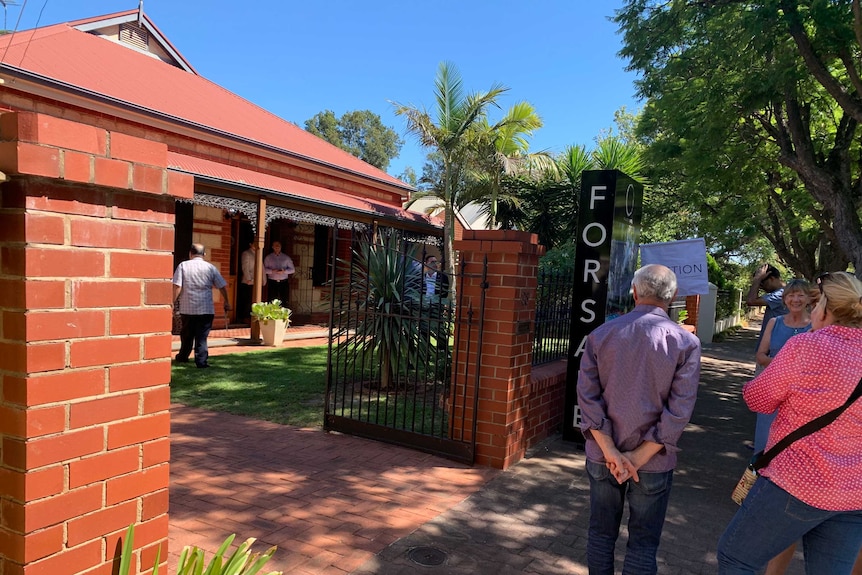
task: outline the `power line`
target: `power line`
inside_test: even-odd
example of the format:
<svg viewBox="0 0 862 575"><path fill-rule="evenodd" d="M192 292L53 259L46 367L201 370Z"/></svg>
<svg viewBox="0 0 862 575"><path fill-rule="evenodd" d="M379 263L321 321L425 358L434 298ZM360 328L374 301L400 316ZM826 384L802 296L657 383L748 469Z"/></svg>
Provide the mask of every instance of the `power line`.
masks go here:
<svg viewBox="0 0 862 575"><path fill-rule="evenodd" d="M7 30L7 7L10 5L15 6L19 4L13 0L0 0L0 4L2 4L4 9L4 22L3 31Z"/></svg>
<svg viewBox="0 0 862 575"><path fill-rule="evenodd" d="M19 13L17 21L16 20L15 30L13 30L12 35L16 33L19 25L28 0L24 0L24 4L23 4ZM8 50L12 43L12 39L10 38L5 49L2 57L0 57L0 64L5 61L6 53L7 55ZM5 11L6 3L4 0L4 13Z"/></svg>
<svg viewBox="0 0 862 575"><path fill-rule="evenodd" d="M26 53L38 27L45 8L49 0L45 0L37 18L37 20L30 37L27 42L23 53L20 61L19 62L19 66L23 63ZM24 5L21 11L23 14ZM25 0L25 6L27 1ZM20 14L19 19L20 21Z"/></svg>

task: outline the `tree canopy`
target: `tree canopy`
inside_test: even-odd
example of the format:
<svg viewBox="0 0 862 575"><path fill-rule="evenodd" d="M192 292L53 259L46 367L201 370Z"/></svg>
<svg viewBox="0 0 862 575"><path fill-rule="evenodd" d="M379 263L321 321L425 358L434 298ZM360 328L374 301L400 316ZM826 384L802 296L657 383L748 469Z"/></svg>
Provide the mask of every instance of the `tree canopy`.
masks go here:
<svg viewBox="0 0 862 575"><path fill-rule="evenodd" d="M648 163L659 168L653 176L657 188L676 192L665 199L667 206L682 205L688 225L724 246L741 245L766 237L786 264L805 277L851 265L862 276L862 227L860 223L862 162L859 123L862 118L862 81L859 70L860 56L858 0L764 0L756 3L731 0L629 0L615 17L624 35L623 56L629 59L631 69L639 72L638 91L647 102L637 131L647 144Z"/></svg>
<svg viewBox="0 0 862 575"><path fill-rule="evenodd" d="M383 170L387 169L391 160L399 155L403 142L394 130L384 125L379 115L367 110L358 110L347 112L337 119L332 110L324 110L305 122L305 129L310 132L355 156Z"/></svg>

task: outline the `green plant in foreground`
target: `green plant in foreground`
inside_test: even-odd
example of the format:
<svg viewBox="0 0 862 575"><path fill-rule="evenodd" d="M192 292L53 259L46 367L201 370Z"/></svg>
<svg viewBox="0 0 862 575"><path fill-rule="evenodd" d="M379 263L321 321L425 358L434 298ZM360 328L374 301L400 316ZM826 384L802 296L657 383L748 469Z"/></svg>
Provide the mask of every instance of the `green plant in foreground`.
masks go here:
<svg viewBox="0 0 862 575"><path fill-rule="evenodd" d="M270 302L259 302L252 305L251 315L256 319L263 322L270 320L285 320L288 325L290 322L290 316L292 312L289 308L282 306L282 302L278 299L275 299Z"/></svg>
<svg viewBox="0 0 862 575"><path fill-rule="evenodd" d="M176 571L176 575L256 575L269 560L277 549L274 545L263 554L251 553L251 547L257 539L251 537L244 542L225 560L225 554L235 538L235 534L231 534L222 544L212 558L208 566L204 567L205 560L204 551L197 547L186 546L182 551ZM128 527L123 544L118 575L129 575L133 551L134 523ZM159 549L151 575L158 575L159 571L160 555ZM281 571L272 571L264 575L282 575Z"/></svg>

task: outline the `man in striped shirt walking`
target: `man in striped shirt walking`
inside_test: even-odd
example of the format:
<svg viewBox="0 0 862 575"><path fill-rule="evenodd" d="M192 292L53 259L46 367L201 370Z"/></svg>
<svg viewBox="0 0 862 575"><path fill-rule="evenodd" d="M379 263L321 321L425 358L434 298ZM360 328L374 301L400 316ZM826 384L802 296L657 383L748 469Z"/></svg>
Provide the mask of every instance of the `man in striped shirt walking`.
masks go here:
<svg viewBox="0 0 862 575"><path fill-rule="evenodd" d="M180 263L173 276L173 289L174 301L179 300L179 312L182 317L181 347L176 357L177 362L187 362L194 346L194 358L197 368L209 368L207 340L214 318L214 306L212 288L219 289L224 299L224 311L232 310L226 289L226 282L215 266L204 260L205 250L204 245L195 243L190 247L189 260Z"/></svg>

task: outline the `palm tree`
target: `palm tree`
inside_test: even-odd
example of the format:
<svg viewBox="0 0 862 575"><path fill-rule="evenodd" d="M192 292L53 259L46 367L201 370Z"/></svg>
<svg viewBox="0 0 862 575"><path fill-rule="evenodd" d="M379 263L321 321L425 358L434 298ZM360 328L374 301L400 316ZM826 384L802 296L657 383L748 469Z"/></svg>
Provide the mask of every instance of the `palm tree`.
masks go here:
<svg viewBox="0 0 862 575"><path fill-rule="evenodd" d="M624 141L617 137L606 137L599 140L594 150L589 150L583 145L567 147L563 153L556 157L553 165L545 165L518 176L504 176L501 181L503 188L508 190L499 206L515 212L519 228L538 234L542 243L549 249L571 241L575 237L578 204L582 175L585 170L604 169L617 169L647 185L644 177L645 165L638 146ZM510 197L519 198L517 203L509 202ZM505 211L501 211L502 215L511 216Z"/></svg>
<svg viewBox="0 0 862 575"><path fill-rule="evenodd" d="M476 141L478 165L474 177L475 183L471 195L486 206L490 227L495 228L499 222L498 212L501 195L504 191L501 180L504 176L511 176L547 167L553 161L547 153L541 152L534 154L528 153L529 143L527 138L544 124L530 103L523 101L512 106L500 121L491 126L485 117L480 121L480 130ZM517 208L521 200L516 195L502 199L508 206Z"/></svg>
<svg viewBox="0 0 862 575"><path fill-rule="evenodd" d="M509 89L499 84L494 84L488 91L466 94L460 74L452 63L443 62L439 65L435 80L435 108L432 113L414 106L394 103L396 115L406 116L407 131L416 136L422 146L432 148L440 153L442 164L442 185L438 191L443 204L444 214L444 255L446 271L451 279L449 287L450 298L454 298L455 290L454 226L456 198L459 193L470 156L473 151L479 124L486 114L488 107L497 105L497 98Z"/></svg>
<svg viewBox="0 0 862 575"><path fill-rule="evenodd" d="M592 157L598 169L618 170L646 185L644 174L646 165L643 159L641 148L636 144L628 143L617 137L612 136L600 139L592 153Z"/></svg>

